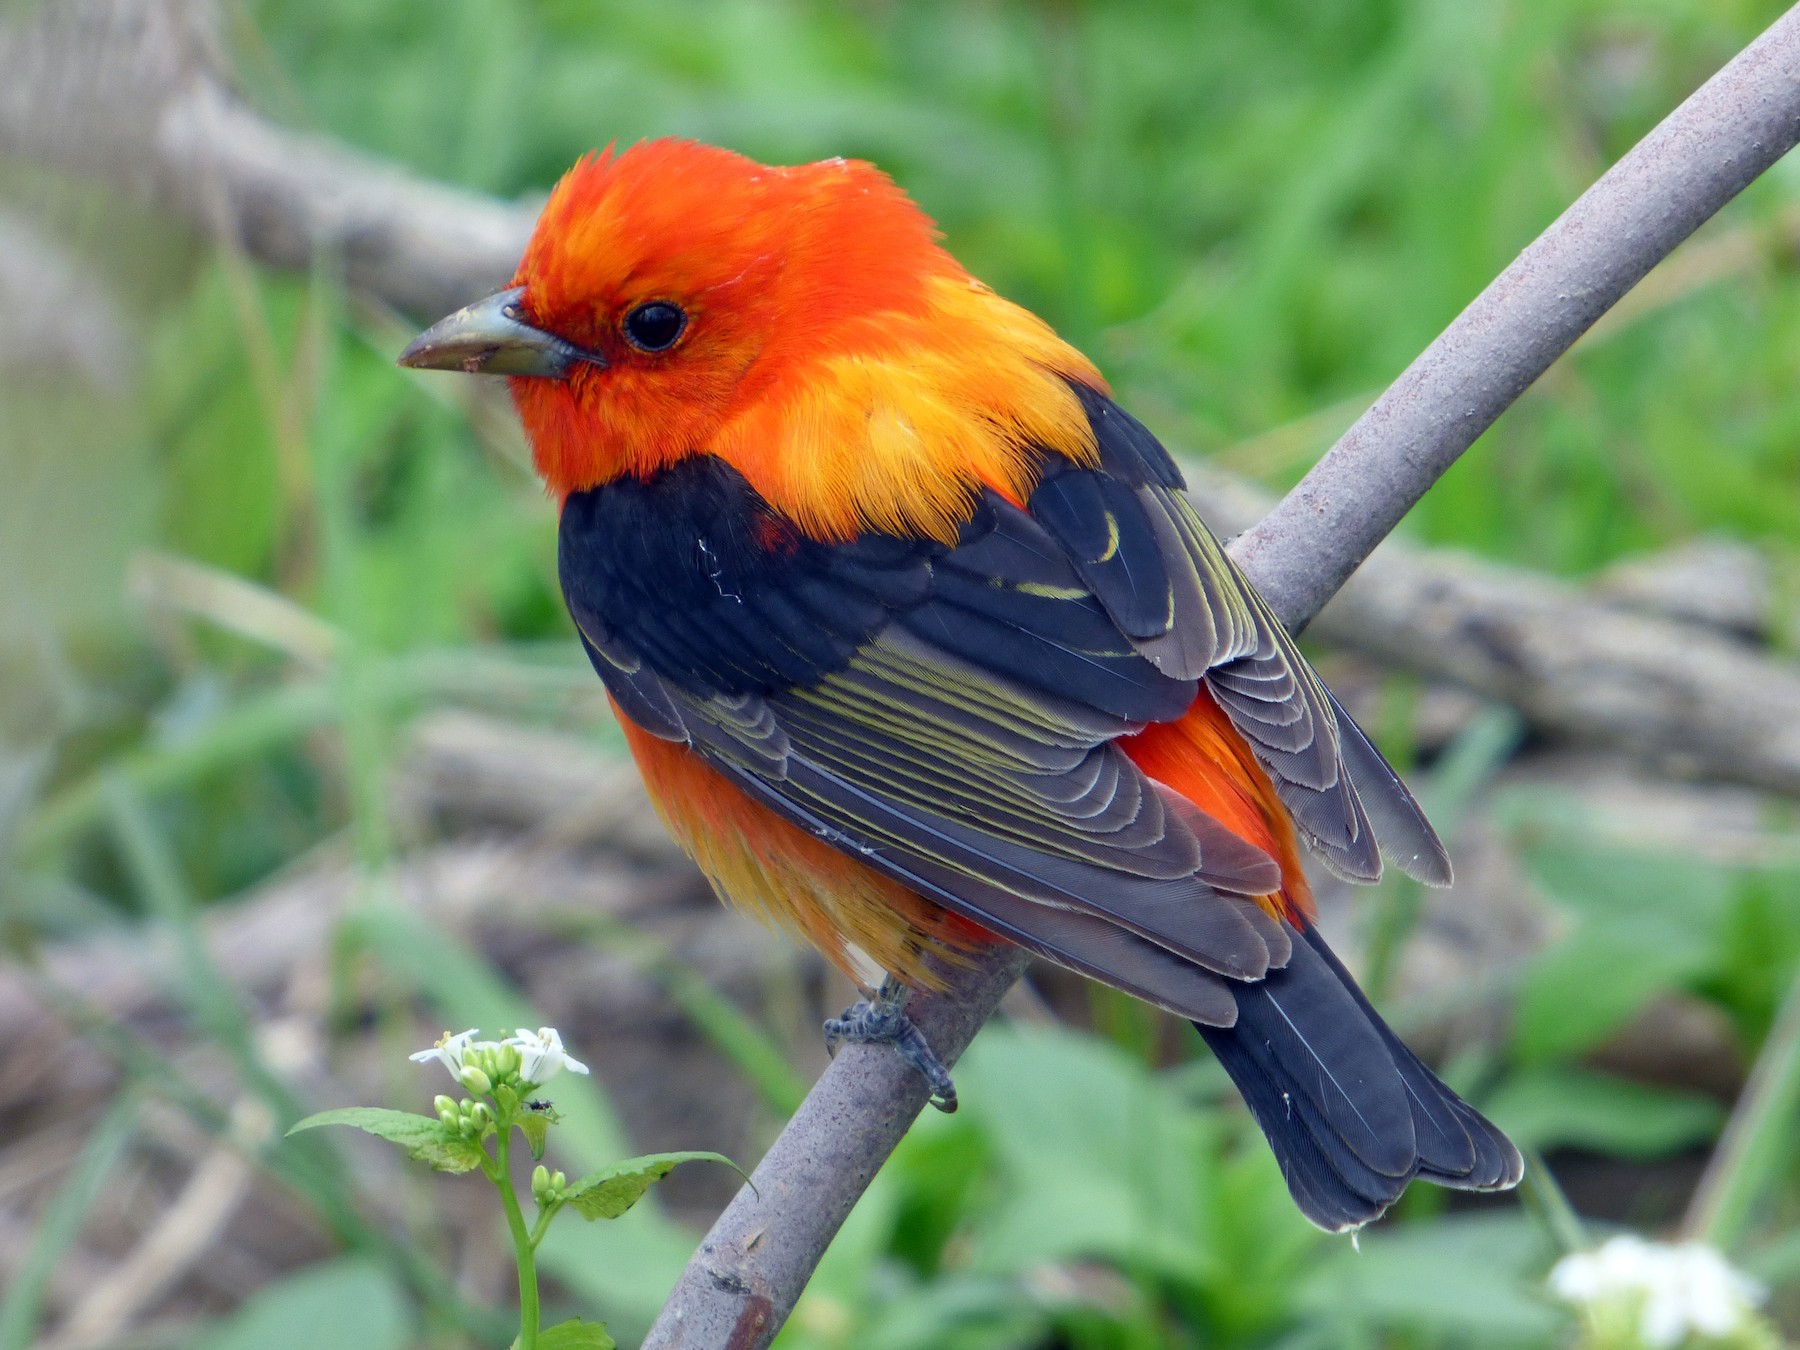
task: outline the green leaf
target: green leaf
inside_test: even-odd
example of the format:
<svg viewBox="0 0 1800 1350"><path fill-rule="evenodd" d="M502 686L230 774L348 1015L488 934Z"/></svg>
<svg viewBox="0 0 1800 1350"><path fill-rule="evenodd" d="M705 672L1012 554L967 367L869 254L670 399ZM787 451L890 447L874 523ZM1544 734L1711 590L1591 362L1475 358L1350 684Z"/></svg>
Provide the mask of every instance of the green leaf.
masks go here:
<svg viewBox="0 0 1800 1350"><path fill-rule="evenodd" d="M101 1198L136 1129L141 1107L139 1093L129 1090L120 1093L89 1135L73 1165L37 1217L35 1231L26 1230L31 1245L12 1268L10 1287L0 1291L0 1350L22 1350L37 1340L37 1329L43 1295L68 1252L76 1246L93 1205Z"/></svg>
<svg viewBox="0 0 1800 1350"><path fill-rule="evenodd" d="M1532 1062L1571 1058L1603 1042L1659 992L1691 985L1717 966L1720 930L1731 897L1730 875L1723 869L1654 853L1636 854L1578 843L1545 843L1524 850L1528 870L1548 898L1573 919L1572 931L1533 963L1521 984L1515 1018L1515 1043L1521 1057Z"/></svg>
<svg viewBox="0 0 1800 1350"><path fill-rule="evenodd" d="M544 1155L548 1131L551 1121L551 1115L532 1112L526 1112L517 1119L516 1124L526 1139L534 1160L541 1161Z"/></svg>
<svg viewBox="0 0 1800 1350"><path fill-rule="evenodd" d="M1658 1158L1712 1138L1723 1122L1724 1110L1711 1099L1668 1091L1591 1072L1542 1065L1514 1074L1482 1107L1522 1147L1541 1150L1567 1146L1635 1158Z"/></svg>
<svg viewBox="0 0 1800 1350"><path fill-rule="evenodd" d="M1703 972L1707 957L1695 944L1674 939L1659 926L1634 927L1630 921L1590 920L1532 962L1520 984L1514 1023L1515 1046L1522 1060L1535 1063L1571 1058L1602 1044L1658 993L1683 986Z"/></svg>
<svg viewBox="0 0 1800 1350"><path fill-rule="evenodd" d="M713 1152L692 1151L647 1155L625 1160L588 1174L572 1184L567 1191L568 1203L588 1220L617 1218L631 1208L648 1190L653 1183L682 1163L693 1161L714 1161L731 1167L749 1180L748 1176L728 1158Z"/></svg>
<svg viewBox="0 0 1800 1350"><path fill-rule="evenodd" d="M353 1107L331 1110L315 1114L298 1122L288 1131L289 1135L323 1126L342 1125L359 1129L400 1145L414 1158L446 1173L463 1173L479 1167L485 1158L478 1141L465 1138L434 1117L380 1108Z"/></svg>
<svg viewBox="0 0 1800 1350"><path fill-rule="evenodd" d="M1220 1147L1215 1125L1180 1102L1143 1064L1103 1041L1059 1030L992 1026L983 1031L957 1070L966 1085L966 1116L982 1130L1004 1181L969 1263L984 1274L1014 1274L1050 1263L1096 1258L1189 1279L1214 1248L1213 1228L1203 1217L1214 1202L1213 1161Z"/></svg>
<svg viewBox="0 0 1800 1350"><path fill-rule="evenodd" d="M537 1343L541 1350L614 1350L616 1343L606 1330L605 1324L574 1319L540 1331Z"/></svg>

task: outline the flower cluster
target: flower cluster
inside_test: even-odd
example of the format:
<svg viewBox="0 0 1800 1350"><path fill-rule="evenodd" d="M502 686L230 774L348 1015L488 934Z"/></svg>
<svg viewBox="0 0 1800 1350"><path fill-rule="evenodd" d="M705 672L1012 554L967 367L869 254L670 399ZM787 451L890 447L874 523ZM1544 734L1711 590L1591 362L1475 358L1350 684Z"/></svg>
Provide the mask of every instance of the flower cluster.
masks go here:
<svg viewBox="0 0 1800 1350"><path fill-rule="evenodd" d="M355 1128L400 1145L416 1160L449 1175L479 1172L495 1186L513 1243L519 1280L520 1324L515 1350L541 1350L549 1344L569 1350L611 1350L615 1344L600 1323L572 1320L546 1330L542 1326L535 1253L557 1215L570 1209L587 1221L613 1219L629 1210L657 1180L682 1163L706 1159L736 1166L719 1154L700 1152L658 1153L624 1160L571 1181L565 1173L542 1164L550 1131L560 1118L549 1101L533 1099L532 1092L564 1070L585 1075L589 1067L569 1056L555 1028L521 1029L501 1040L477 1040L477 1030L443 1035L433 1047L409 1056L416 1063L440 1062L472 1099L438 1095L432 1103L437 1117L376 1107L343 1107L314 1114L292 1125L289 1134L331 1125ZM530 1176L530 1193L536 1207L535 1219L528 1224L515 1189L515 1135L522 1138L536 1164Z"/></svg>
<svg viewBox="0 0 1800 1350"><path fill-rule="evenodd" d="M1716 1249L1701 1243L1658 1244L1633 1235L1620 1235L1594 1250L1564 1257L1550 1273L1550 1286L1557 1295L1581 1309L1590 1331L1589 1343L1638 1345L1663 1350L1696 1341L1707 1344L1762 1345L1765 1326L1755 1312L1767 1291L1732 1267Z"/></svg>
<svg viewBox="0 0 1800 1350"><path fill-rule="evenodd" d="M439 1061L466 1090L486 1095L502 1084L522 1093L545 1083L563 1070L586 1075L589 1068L566 1053L558 1030L547 1027L534 1030L519 1028L514 1035L499 1041L476 1040L477 1030L471 1029L455 1035L445 1033L433 1047L409 1056L415 1062Z"/></svg>
<svg viewBox="0 0 1800 1350"><path fill-rule="evenodd" d="M531 1193L540 1211L562 1203L568 1189L568 1178L562 1170L551 1171L539 1163L534 1169L530 1179Z"/></svg>
<svg viewBox="0 0 1800 1350"><path fill-rule="evenodd" d="M445 1095L439 1095L434 1100L434 1109L445 1126L464 1138L473 1140L480 1138L494 1121L493 1112L486 1102L456 1101Z"/></svg>

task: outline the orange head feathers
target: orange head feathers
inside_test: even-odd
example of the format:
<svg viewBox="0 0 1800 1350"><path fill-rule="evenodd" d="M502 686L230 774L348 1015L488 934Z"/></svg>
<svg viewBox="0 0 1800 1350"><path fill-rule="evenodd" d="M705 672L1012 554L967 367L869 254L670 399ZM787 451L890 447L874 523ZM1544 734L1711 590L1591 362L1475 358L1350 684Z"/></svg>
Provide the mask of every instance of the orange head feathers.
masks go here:
<svg viewBox="0 0 1800 1350"><path fill-rule="evenodd" d="M975 282L937 242L933 222L873 165L843 160L772 169L728 151L680 140L658 140L583 158L552 192L515 277L517 317L604 361L578 360L560 379L516 378L512 390L545 483L559 497L626 475L648 476L690 454L710 453L730 461L774 504L819 538L843 538L869 528L951 537L981 484L1018 500L1029 493L1033 444L1086 458L1094 452L1065 377L1101 385L1095 369L1038 319Z"/></svg>

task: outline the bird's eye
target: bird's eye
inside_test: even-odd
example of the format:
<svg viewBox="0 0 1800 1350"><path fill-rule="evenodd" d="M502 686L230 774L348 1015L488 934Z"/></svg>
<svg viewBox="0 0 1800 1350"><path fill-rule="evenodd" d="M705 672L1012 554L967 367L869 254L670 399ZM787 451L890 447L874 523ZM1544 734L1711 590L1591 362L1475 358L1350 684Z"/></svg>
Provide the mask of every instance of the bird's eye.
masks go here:
<svg viewBox="0 0 1800 1350"><path fill-rule="evenodd" d="M658 352L666 350L674 344L685 329L688 315L678 306L668 301L652 301L639 305L628 313L623 324L624 335L632 345L645 352Z"/></svg>

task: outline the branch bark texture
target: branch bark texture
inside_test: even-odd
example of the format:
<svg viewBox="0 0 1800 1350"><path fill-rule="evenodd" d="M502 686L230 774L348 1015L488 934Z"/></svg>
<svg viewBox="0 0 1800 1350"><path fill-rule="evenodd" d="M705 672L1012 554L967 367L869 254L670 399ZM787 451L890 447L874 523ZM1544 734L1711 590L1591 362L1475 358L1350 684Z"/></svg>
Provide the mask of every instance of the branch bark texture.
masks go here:
<svg viewBox="0 0 1800 1350"><path fill-rule="evenodd" d="M139 189L272 264L305 266L322 253L340 260L350 284L405 311L433 318L495 286L511 272L534 213L433 184L329 143L271 127L233 96L193 5L70 0L0 32L0 149ZM1588 191L1429 347L1290 496L1232 547L1234 555L1286 623L1303 626L1462 451L1640 277L1800 138L1800 9L1786 14ZM751 1348L772 1340L849 1210L925 1103L924 1083L894 1055L876 1047L845 1046L755 1171L757 1193L741 1192L702 1242L646 1345ZM1458 616L1464 656L1445 658L1443 671L1530 708L1535 694L1570 672L1509 655L1502 624L1469 624L1467 616L1513 605L1522 590L1500 569L1486 569L1506 595L1486 594L1477 579L1430 589L1437 566L1396 549L1381 565L1387 574L1342 624L1344 637L1420 669L1433 593ZM1015 952L952 973L946 994L916 997L911 1012L940 1054L953 1063L1024 966ZM1685 650L1682 624L1671 635L1592 628L1631 679L1608 686L1609 666L1576 673L1578 684L1621 690ZM1732 667L1711 684L1661 701L1653 720L1672 744L1700 698L1720 717L1739 713L1745 670ZM1800 780L1800 748L1783 742L1780 773L1751 779L1790 788ZM1594 704L1572 715L1615 727L1629 723Z"/></svg>
<svg viewBox="0 0 1800 1350"><path fill-rule="evenodd" d="M1295 629L1308 622L1438 477L1569 347L1656 264L1800 140L1800 8L1791 9L1672 113L1587 191L1473 301L1382 395L1275 510L1233 544L1232 552L1280 616Z"/></svg>

